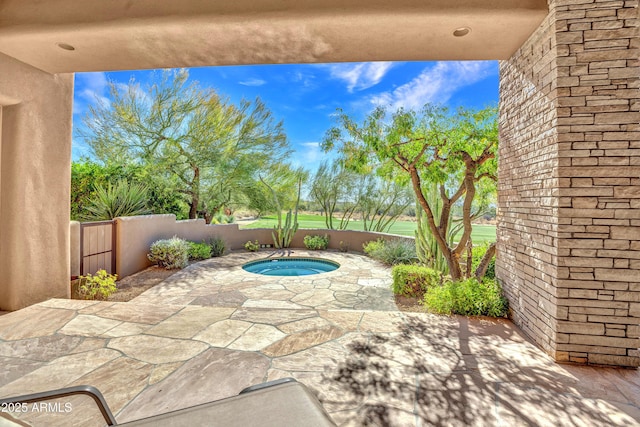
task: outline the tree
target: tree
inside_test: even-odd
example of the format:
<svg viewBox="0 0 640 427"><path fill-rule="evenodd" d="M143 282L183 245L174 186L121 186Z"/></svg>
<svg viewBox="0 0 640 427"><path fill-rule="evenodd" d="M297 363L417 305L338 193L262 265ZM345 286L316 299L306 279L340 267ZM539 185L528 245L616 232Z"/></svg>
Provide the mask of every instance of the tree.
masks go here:
<svg viewBox="0 0 640 427"><path fill-rule="evenodd" d="M307 172L301 168L293 169L287 164L281 164L278 168L271 170L266 177L260 176L259 178L263 185L268 189L272 196L273 203L275 207L278 221L272 232L274 244L277 249L281 249L288 248L299 225L297 220L302 186L308 177ZM288 208L284 225L282 221L282 210Z"/></svg>
<svg viewBox="0 0 640 427"><path fill-rule="evenodd" d="M358 183L361 177L357 174L343 167L339 161L329 163L324 161L318 168L313 178L310 193L311 197L319 204L328 229L336 229L343 230L347 228L351 217L360 204L360 192L358 188ZM339 223L334 224L334 220L338 210L341 214Z"/></svg>
<svg viewBox="0 0 640 427"><path fill-rule="evenodd" d="M323 149L330 150L337 144L349 167L356 171L365 172L378 168L388 171L393 169L401 171L410 181L420 207L424 212L428 227L447 262L449 273L454 281L463 277L460 261L464 251L469 249L472 226L472 209L478 181L486 179L495 181L497 168L496 155L498 139L497 110L492 108L476 111L461 109L454 113L442 106L426 105L420 113L399 109L389 117L384 108L377 108L359 124L341 110L338 116L338 125L328 131L323 142ZM458 201L462 204L462 233L457 243L451 244L447 238L451 223L451 210ZM426 196L425 189L430 182L438 186L441 205L439 215ZM484 256L490 258L496 252L493 244ZM479 276L483 271L476 271Z"/></svg>
<svg viewBox="0 0 640 427"><path fill-rule="evenodd" d="M404 184L372 174L360 174L344 167L342 158L330 163L324 162L320 165L314 176L310 193L311 197L319 204L328 229L338 229L343 230L347 228L352 217L357 213L361 216L364 231L372 231L383 232L389 229L397 219L413 201L413 197Z"/></svg>
<svg viewBox="0 0 640 427"><path fill-rule="evenodd" d="M414 198L409 188L404 184L391 179L387 179L374 175L365 175L361 180L360 190L361 194L360 199L360 205L358 211L362 214L363 226L363 230L368 231L383 232L388 231L398 218L414 202Z"/></svg>
<svg viewBox="0 0 640 427"><path fill-rule="evenodd" d="M84 120L84 128L80 132L99 160L124 163L137 162L143 164L154 177L162 177L175 185L175 190L185 195L189 208L188 218L203 216L208 223L214 214L231 201L234 193L241 190L241 184L262 170L282 161L290 152L282 122L276 122L265 105L258 99L252 102L243 100L236 106L210 89L203 89L195 82L189 83L187 70L161 72L154 83L143 90L133 79L124 89L113 82L109 85L110 103L100 102L92 106Z"/></svg>

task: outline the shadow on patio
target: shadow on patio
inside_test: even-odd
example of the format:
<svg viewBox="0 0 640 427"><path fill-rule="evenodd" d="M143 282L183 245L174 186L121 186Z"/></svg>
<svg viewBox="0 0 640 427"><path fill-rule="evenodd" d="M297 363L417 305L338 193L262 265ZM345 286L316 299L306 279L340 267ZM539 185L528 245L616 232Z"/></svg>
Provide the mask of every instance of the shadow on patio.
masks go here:
<svg viewBox="0 0 640 427"><path fill-rule="evenodd" d="M242 271L240 265L262 255L238 253L193 264L128 303L67 300L50 300L0 317L0 398L89 383L101 390L120 423L232 396L249 385L292 376L314 391L338 425L412 426L435 425L566 425L627 426L640 423L640 376L639 371L558 365L522 336L517 327L507 320L448 317L397 311L390 289L390 270L361 255L326 252L322 255L343 264L337 271L316 276L292 277L268 277ZM91 404L74 397L70 413L29 413L20 415L40 426L67 426L72 415L74 424L88 425L99 416Z"/></svg>

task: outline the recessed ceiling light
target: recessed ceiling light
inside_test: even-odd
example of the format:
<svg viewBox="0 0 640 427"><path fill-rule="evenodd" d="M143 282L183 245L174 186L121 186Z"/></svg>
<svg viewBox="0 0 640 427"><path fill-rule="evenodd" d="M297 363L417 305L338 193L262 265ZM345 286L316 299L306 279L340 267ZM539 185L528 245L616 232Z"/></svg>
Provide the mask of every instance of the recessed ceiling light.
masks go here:
<svg viewBox="0 0 640 427"><path fill-rule="evenodd" d="M55 44L62 49L69 51L74 51L75 49L75 47L69 44L60 42Z"/></svg>
<svg viewBox="0 0 640 427"><path fill-rule="evenodd" d="M456 37L462 37L468 35L471 31L472 30L468 27L461 27L454 30L453 35Z"/></svg>

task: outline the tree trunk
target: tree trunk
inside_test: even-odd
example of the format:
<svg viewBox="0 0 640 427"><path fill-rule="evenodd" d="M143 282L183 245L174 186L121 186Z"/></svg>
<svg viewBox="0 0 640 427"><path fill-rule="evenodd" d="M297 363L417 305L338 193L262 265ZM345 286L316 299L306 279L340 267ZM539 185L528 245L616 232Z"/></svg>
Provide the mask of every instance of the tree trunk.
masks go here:
<svg viewBox="0 0 640 427"><path fill-rule="evenodd" d="M210 224L213 218L213 216L211 212L205 211L203 217L204 215L205 222L206 224Z"/></svg>
<svg viewBox="0 0 640 427"><path fill-rule="evenodd" d="M197 206L198 208L199 200L198 196L199 195L193 194L191 198L189 214L189 219L197 219L198 215Z"/></svg>
<svg viewBox="0 0 640 427"><path fill-rule="evenodd" d="M441 230L435 223L435 219L432 211L422 191L421 184L421 180L415 167L411 167L409 170L414 191L417 197L419 205L420 205L427 216L427 220L429 227L429 229L435 238L436 242L447 262L449 269L449 273L453 281L458 280L462 278L462 273L460 265L460 254L452 251L446 241L446 236L447 230Z"/></svg>
<svg viewBox="0 0 640 427"><path fill-rule="evenodd" d="M475 272L475 276L478 281L481 281L485 274L492 257L496 254L496 244L495 242L490 245L482 259L479 264Z"/></svg>
<svg viewBox="0 0 640 427"><path fill-rule="evenodd" d="M199 187L200 181L200 173L199 168L193 167L194 177L191 184L191 198L189 215L189 219L197 219L198 215L198 211L197 211L199 203L200 185Z"/></svg>
<svg viewBox="0 0 640 427"><path fill-rule="evenodd" d="M455 281L462 279L462 272L460 264L459 259L450 249L447 253L443 253L448 265L449 269L449 274L454 282Z"/></svg>

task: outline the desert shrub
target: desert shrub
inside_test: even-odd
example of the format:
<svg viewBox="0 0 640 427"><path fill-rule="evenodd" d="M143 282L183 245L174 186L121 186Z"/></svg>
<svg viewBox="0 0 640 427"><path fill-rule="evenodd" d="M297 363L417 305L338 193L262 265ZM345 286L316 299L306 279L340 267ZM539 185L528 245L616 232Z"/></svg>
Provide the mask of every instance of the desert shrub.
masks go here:
<svg viewBox="0 0 640 427"><path fill-rule="evenodd" d="M235 219L233 215L225 215L225 213L221 211L214 215L211 221L212 224L229 224L233 223Z"/></svg>
<svg viewBox="0 0 640 427"><path fill-rule="evenodd" d="M436 271L427 267L415 265L395 265L392 270L392 279L393 277L392 288L394 294L410 297L415 297L422 298L424 294L429 287L438 285L441 281L441 275Z"/></svg>
<svg viewBox="0 0 640 427"><path fill-rule="evenodd" d="M210 258L212 255L212 249L210 245L206 243L188 242L189 246L188 255L189 260L202 260Z"/></svg>
<svg viewBox="0 0 640 427"><path fill-rule="evenodd" d="M482 282L478 282L474 277L463 281L453 282L447 282L441 285L429 287L425 293L424 302L427 307L432 311L441 314L452 314L499 317L505 317L508 312L508 302L504 296L500 285L494 280L486 279Z"/></svg>
<svg viewBox="0 0 640 427"><path fill-rule="evenodd" d="M325 234L324 236L318 235L306 235L303 240L304 245L307 249L316 250L323 250L327 249L329 242L329 236Z"/></svg>
<svg viewBox="0 0 640 427"><path fill-rule="evenodd" d="M158 240L151 245L150 252L148 255L148 259L158 265L167 269L177 269L184 268L188 263L190 246L188 242L175 236L173 238L169 239Z"/></svg>
<svg viewBox="0 0 640 427"><path fill-rule="evenodd" d="M245 249L248 251L255 252L259 250L260 249L260 245L258 241L258 240L253 241L255 242L249 241L244 244Z"/></svg>
<svg viewBox="0 0 640 427"><path fill-rule="evenodd" d="M84 207L85 213L80 215L80 219L88 221L110 220L117 217L142 215L150 213L147 207L147 203L149 199L147 187L141 184L130 184L125 180L121 180L114 184L110 183L105 187L96 187L94 196L88 200L88 204Z"/></svg>
<svg viewBox="0 0 640 427"><path fill-rule="evenodd" d="M385 244L385 240L382 238L378 238L378 239L374 241L370 241L363 244L363 249L365 253L366 254L373 258L375 258L375 254L376 254L382 250Z"/></svg>
<svg viewBox="0 0 640 427"><path fill-rule="evenodd" d="M117 289L116 285L117 275L108 273L103 269L97 271L95 275L88 274L80 277L80 283L78 287L78 294L81 298L89 300L99 299L100 300L106 300L111 294L115 293Z"/></svg>
<svg viewBox="0 0 640 427"><path fill-rule="evenodd" d="M485 242L485 243L474 247L472 251L472 274L474 274L476 269L490 246L490 242ZM495 279L495 254L489 263L484 277L488 279Z"/></svg>
<svg viewBox="0 0 640 427"><path fill-rule="evenodd" d="M209 242L209 246L211 251L211 256L214 257L218 257L223 256L226 250L226 243L222 238L216 237L212 238Z"/></svg>
<svg viewBox="0 0 640 427"><path fill-rule="evenodd" d="M363 245L364 252L371 257L388 265L409 264L415 263L417 259L415 243L411 241L402 239L386 240L379 238L378 240L369 242Z"/></svg>

